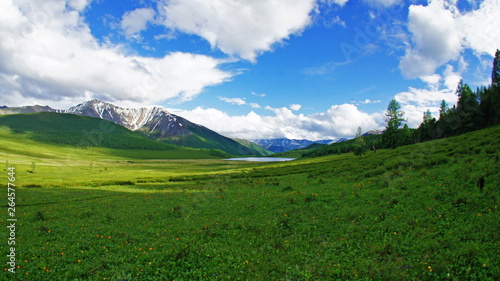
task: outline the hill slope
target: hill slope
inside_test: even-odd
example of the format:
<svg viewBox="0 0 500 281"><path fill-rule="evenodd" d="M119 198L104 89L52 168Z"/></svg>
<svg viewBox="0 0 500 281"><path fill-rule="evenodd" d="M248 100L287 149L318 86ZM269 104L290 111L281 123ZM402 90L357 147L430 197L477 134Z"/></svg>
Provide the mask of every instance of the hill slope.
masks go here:
<svg viewBox="0 0 500 281"><path fill-rule="evenodd" d="M221 135L203 126L193 123L186 119L158 107L150 108L141 108L135 109L123 108L98 100L91 100L71 108L66 112L74 114L99 118L110 121L128 128L131 130L136 130L151 139L166 143L196 148L219 149L228 153L236 155L262 155L259 151L243 145L231 139Z"/></svg>
<svg viewBox="0 0 500 281"><path fill-rule="evenodd" d="M198 158L229 157L230 155L217 150L213 150L207 149L203 150L190 149L170 144L158 142L147 138L137 132L133 132L123 127L112 122L96 118L81 116L70 114L46 112L35 113L7 115L0 116L0 126L8 127L11 131L17 134L27 134L30 139L41 142L67 145L84 148L89 147L99 147L126 150L131 150L127 152L123 151L115 153L136 157L141 154L146 155L151 154L146 151L168 151L167 154L156 155L160 158L170 158L169 154L175 158L182 158L182 154L185 153L185 158L189 158L193 157ZM153 154L147 158L155 158Z"/></svg>
<svg viewBox="0 0 500 281"><path fill-rule="evenodd" d="M36 174L26 172L30 164L9 163L16 166L17 176L25 187L15 188L22 211L16 214L24 229L18 233L19 242L25 241L18 258L24 262L21 270L28 272L31 280L72 280L120 279L138 276L142 279L153 280L159 275L168 280L196 280L222 277L229 280L353 280L497 280L500 274L499 227L498 201L500 197L500 126L455 137L389 149L384 149L358 157L351 154L333 155L281 163L264 164L230 163L221 160L201 161L173 161L94 162L101 171L87 167L89 162L78 165L58 165L56 161L40 165ZM8 231L0 232L0 239L7 239ZM40 264L49 265L50 273L40 268ZM71 180L59 180L66 174ZM47 243L58 246L48 248Z"/></svg>
<svg viewBox="0 0 500 281"><path fill-rule="evenodd" d="M45 106L36 106L14 107L10 108L6 106L0 107L0 115L25 113L44 112L51 112L66 113L97 118L109 121L138 132L151 139L171 144L196 148L218 149L234 155L266 155L265 151L250 144L241 143L221 135L203 126L193 123L186 119L171 113L164 109L159 107L147 108L123 108L100 100L94 99L70 108L69 110L58 110Z"/></svg>

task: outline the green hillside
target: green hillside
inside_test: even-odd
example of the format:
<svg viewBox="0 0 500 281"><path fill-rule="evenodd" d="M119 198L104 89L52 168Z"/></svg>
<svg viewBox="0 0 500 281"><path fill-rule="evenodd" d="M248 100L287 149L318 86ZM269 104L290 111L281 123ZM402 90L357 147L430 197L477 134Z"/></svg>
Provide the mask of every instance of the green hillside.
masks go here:
<svg viewBox="0 0 500 281"><path fill-rule="evenodd" d="M304 151L301 156L304 157L316 157L335 154L339 154L351 152L355 149L356 143L356 139L351 139L341 142L335 143L315 149ZM362 136L358 137L361 138L365 141L367 149L371 149L374 147L379 150L383 135L369 135L367 136Z"/></svg>
<svg viewBox="0 0 500 281"><path fill-rule="evenodd" d="M7 127L16 134L25 134L31 139L40 142L47 143L68 145L82 148L95 147L115 149L115 154L123 154L131 156L136 153L139 155L155 155L160 158L170 158L169 154L174 158L182 157L182 153L186 153L184 157L188 158L194 154L205 155L209 158L218 157L228 157L229 154L219 151L207 149L199 150L184 148L151 140L141 135L116 124L105 120L90 117L67 114L43 112L37 113L6 115L0 116L0 127L3 126ZM164 151L169 153L150 153L147 151Z"/></svg>
<svg viewBox="0 0 500 281"><path fill-rule="evenodd" d="M260 156L268 156L273 154L274 153L270 151L250 141L243 139L233 139L242 145L247 147L260 153L259 157Z"/></svg>
<svg viewBox="0 0 500 281"><path fill-rule="evenodd" d="M42 145L19 134L23 146L17 146L12 138L0 137L0 155L6 159L5 178L9 167L16 167L16 203L19 208L16 217L23 230L16 232L18 269L15 275L28 280L238 280L496 280L500 273L500 251L498 247L500 222L498 203L500 196L500 125L460 136L382 150L356 157L351 154L332 155L280 163L250 163L215 160L142 160L107 154L109 150L101 148L83 149ZM0 231L0 239L8 241L8 231ZM26 156L18 147L40 154ZM6 191L0 198L7 203ZM36 162L36 171L32 172L32 162ZM13 136L4 130L2 135Z"/></svg>
<svg viewBox="0 0 500 281"><path fill-rule="evenodd" d="M186 124L187 128L192 134L184 136L165 138L167 139L158 139L162 142L175 145L196 148L201 148L216 149L235 155L255 155L259 156L263 155L261 151L255 149L241 144L234 140L223 136L215 132L195 124Z"/></svg>

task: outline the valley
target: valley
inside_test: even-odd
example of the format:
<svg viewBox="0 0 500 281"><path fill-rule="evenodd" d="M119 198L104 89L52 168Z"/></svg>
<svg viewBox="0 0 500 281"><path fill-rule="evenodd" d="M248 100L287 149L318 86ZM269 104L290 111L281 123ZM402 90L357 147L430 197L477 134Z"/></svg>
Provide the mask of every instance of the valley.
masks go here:
<svg viewBox="0 0 500 281"><path fill-rule="evenodd" d="M437 280L494 280L500 273L497 229L500 224L498 207L500 172L498 163L500 128L498 126L455 137L371 152L357 158L350 153L272 163L229 161L218 159L160 159L163 151L138 151L100 147L80 147L39 142L25 134L13 133L4 127L0 132L1 156L6 160L4 172L7 179L7 166L16 167L17 257L16 279L21 280L94 280L110 279L131 280L280 280L284 279L303 280L319 279L330 280L364 279L369 280ZM7 206L3 205L0 212L5 222ZM6 241L8 232L1 231L0 239ZM7 202L5 193L0 195L0 200Z"/></svg>

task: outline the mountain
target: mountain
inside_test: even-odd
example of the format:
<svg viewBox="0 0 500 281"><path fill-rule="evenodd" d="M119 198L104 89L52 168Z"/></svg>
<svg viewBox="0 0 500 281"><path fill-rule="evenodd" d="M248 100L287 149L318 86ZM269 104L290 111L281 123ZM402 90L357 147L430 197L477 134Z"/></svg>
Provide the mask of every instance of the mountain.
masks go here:
<svg viewBox="0 0 500 281"><path fill-rule="evenodd" d="M0 114L9 114L35 112L45 111L50 112L58 112L97 118L109 121L122 126L130 130L135 131L151 139L165 143L196 148L218 149L234 155L263 155L259 151L217 133L203 126L193 123L186 119L171 113L161 107L131 109L119 107L109 103L95 99L93 100L84 102L67 110L56 110L49 107L35 106L13 108L3 107L0 108Z"/></svg>
<svg viewBox="0 0 500 281"><path fill-rule="evenodd" d="M67 113L98 118L110 121L134 131L144 126L156 117L170 115L167 111L159 107L132 109L119 107L109 103L94 99L70 108L71 109L64 111Z"/></svg>
<svg viewBox="0 0 500 281"><path fill-rule="evenodd" d="M299 149L304 148L314 143L326 144L330 144L336 142L346 140L344 139L326 140L312 141L303 139L303 140L290 139L284 138L278 139L255 139L249 140L266 149L275 153L279 153Z"/></svg>
<svg viewBox="0 0 500 281"><path fill-rule="evenodd" d="M178 147L171 145L158 142L146 138L123 127L106 120L77 115L51 112L38 112L34 113L5 115L0 116L0 126L4 126L8 127L15 133L27 134L31 138L38 141L70 145L82 147L100 147L120 149L168 150L178 149Z"/></svg>
<svg viewBox="0 0 500 281"><path fill-rule="evenodd" d="M328 146L328 144L317 143L313 143L313 144L303 148L292 150L274 154L271 156L276 157L282 157L299 158L303 156L301 155L308 153L326 146Z"/></svg>
<svg viewBox="0 0 500 281"><path fill-rule="evenodd" d="M218 150L187 148L155 141L148 138L139 133L131 131L124 127L109 121L97 118L62 113L46 112L23 114L0 115L0 141L5 142L7 137L7 143L15 141L22 143L28 138L37 142L26 142L26 146L41 147L57 150L67 145L62 151L76 149L81 153L83 152L78 148L100 147L99 151L104 154L130 158L153 159L199 159L226 158L232 155ZM38 154L35 150L26 149L26 155L47 155L47 153ZM10 151L7 145L4 150ZM52 156L57 154L48 153ZM16 134L23 134L22 137ZM10 131L4 129L8 127Z"/></svg>
<svg viewBox="0 0 500 281"><path fill-rule="evenodd" d="M253 142L248 140L242 139L234 138L232 139L247 147L254 149L258 151L264 156L268 156L273 154L274 153Z"/></svg>
<svg viewBox="0 0 500 281"><path fill-rule="evenodd" d="M362 135L362 136L377 135L383 134L386 131L384 130L370 130L368 131L363 134Z"/></svg>
<svg viewBox="0 0 500 281"><path fill-rule="evenodd" d="M218 149L234 155L261 155L261 153L253 149L243 145L231 139L221 135L203 126L193 123L186 119L171 113L164 109L158 107L133 109L123 108L98 100L91 100L71 108L66 112L74 114L95 117L107 120L141 133L151 139L166 143L196 148Z"/></svg>
<svg viewBox="0 0 500 281"><path fill-rule="evenodd" d="M57 110L52 108L48 106L44 106L37 105L33 106L14 107L0 106L0 115L14 114L25 113L46 112L64 112L61 110Z"/></svg>

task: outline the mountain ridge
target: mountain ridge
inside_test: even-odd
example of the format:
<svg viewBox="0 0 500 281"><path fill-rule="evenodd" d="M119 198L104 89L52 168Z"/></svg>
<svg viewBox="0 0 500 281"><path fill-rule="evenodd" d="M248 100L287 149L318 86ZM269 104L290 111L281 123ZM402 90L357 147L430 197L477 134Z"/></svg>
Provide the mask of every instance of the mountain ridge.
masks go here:
<svg viewBox="0 0 500 281"><path fill-rule="evenodd" d="M314 143L327 144L331 144L336 142L340 142L346 140L345 138L340 138L334 139L313 141L305 139L295 139L280 138L276 139L250 139L250 141L266 149L275 153L280 153L303 148L307 147Z"/></svg>
<svg viewBox="0 0 500 281"><path fill-rule="evenodd" d="M48 106L41 106L37 105L33 106L17 107L0 107L0 115L22 113L45 112L67 113L82 116L87 116L109 121L122 126L130 130L138 132L154 140L166 143L197 148L219 149L234 155L263 155L259 151L220 134L201 125L193 123L186 119L171 113L164 109L159 107L145 108L124 108L97 99L93 99L74 106L67 110L60 110L54 109Z"/></svg>

